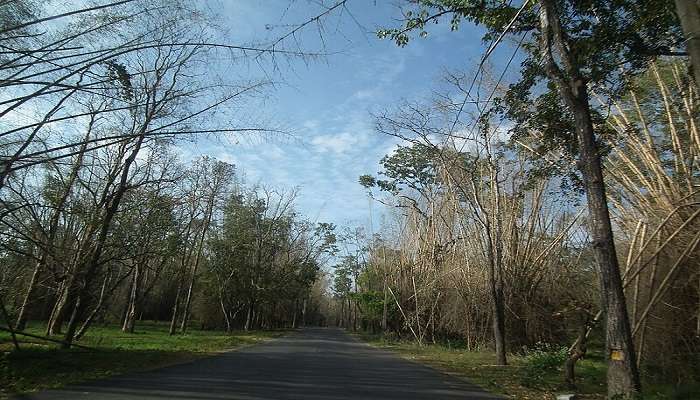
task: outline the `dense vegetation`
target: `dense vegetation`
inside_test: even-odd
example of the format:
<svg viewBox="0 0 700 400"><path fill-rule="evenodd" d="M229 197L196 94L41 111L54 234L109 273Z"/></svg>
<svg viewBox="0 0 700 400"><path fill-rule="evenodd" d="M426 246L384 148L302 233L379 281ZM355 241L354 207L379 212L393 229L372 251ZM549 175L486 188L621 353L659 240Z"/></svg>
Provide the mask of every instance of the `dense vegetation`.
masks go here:
<svg viewBox="0 0 700 400"><path fill-rule="evenodd" d="M364 247L336 267L334 287L340 324L426 344L454 345L472 352L494 346L494 297L500 296L506 352L518 357L545 344L554 352L565 350L557 369L562 389L586 382L587 376L576 377L576 362L591 356L589 340L600 342L604 335L600 322L605 317L600 307L601 290L580 192L568 185L560 174L540 174L541 158L531 159L540 132L513 141L493 120L484 121L477 132L459 124L451 131L456 112L439 101L407 107L380 117L378 125L383 132L403 138L408 142L383 159L380 175L359 177L375 198L397 210L378 234L366 239ZM625 95L611 102L612 109L599 128L611 131L606 143L605 176L633 337L642 378L648 383L660 382L697 383L699 367L697 263L698 251L698 220L696 157L698 153L694 86L681 62L665 61L651 65L649 71L635 78ZM549 155L544 159L554 165L567 160Z"/></svg>
<svg viewBox="0 0 700 400"><path fill-rule="evenodd" d="M605 339L608 396L634 397L642 393L641 377L680 382L697 381L698 360L697 219L697 85L682 59L683 34L671 2L579 2L559 1L521 2L417 1L403 13L403 26L379 30L378 35L406 47L413 33L429 37L430 25L446 18L455 32L466 22L484 26L487 48L475 72L449 71L446 78L448 88L437 93L434 99L409 101L377 117L377 131L403 141L397 150L383 158L381 176L363 175L359 180L379 201L397 208L395 220L380 235L367 239L366 251L354 261L355 291L337 284L338 296L360 303L355 307L346 306L345 318L359 319L369 327L412 337L418 344L459 338L472 350L487 344L494 346L497 364L506 365L509 352L544 343L568 347L563 368L567 384L576 387L575 364L586 355L589 337L599 326ZM518 44L508 64L489 67L488 58L508 35ZM521 58L519 79L509 82L503 81L515 56ZM339 277L347 275L345 262L339 270Z"/></svg>

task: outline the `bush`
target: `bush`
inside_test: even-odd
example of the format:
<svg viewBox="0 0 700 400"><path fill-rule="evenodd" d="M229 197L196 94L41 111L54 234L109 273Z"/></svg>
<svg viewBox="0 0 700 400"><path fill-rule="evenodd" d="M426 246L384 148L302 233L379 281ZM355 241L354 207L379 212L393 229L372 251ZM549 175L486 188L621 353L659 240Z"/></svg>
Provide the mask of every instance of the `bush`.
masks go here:
<svg viewBox="0 0 700 400"><path fill-rule="evenodd" d="M523 386L534 388L541 384L545 377L553 372L558 371L563 367L568 355L568 351L566 347L556 346L544 343L539 343L532 349L528 350L525 354L522 381Z"/></svg>

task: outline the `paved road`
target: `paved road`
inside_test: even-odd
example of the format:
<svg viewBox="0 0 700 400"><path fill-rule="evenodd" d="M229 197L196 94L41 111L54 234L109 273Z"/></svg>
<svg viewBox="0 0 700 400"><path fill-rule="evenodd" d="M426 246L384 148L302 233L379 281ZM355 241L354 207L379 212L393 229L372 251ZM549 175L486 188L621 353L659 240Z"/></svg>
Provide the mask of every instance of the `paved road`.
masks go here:
<svg viewBox="0 0 700 400"><path fill-rule="evenodd" d="M463 381L410 361L404 360L393 354L375 349L352 338L340 330L319 328L303 330L273 341L217 356L143 373L125 375L21 397L25 399L55 400L92 399L108 400L163 399L198 399L275 400L301 399L308 400L324 399L333 400L415 400L419 399L442 400L478 400L499 398Z"/></svg>

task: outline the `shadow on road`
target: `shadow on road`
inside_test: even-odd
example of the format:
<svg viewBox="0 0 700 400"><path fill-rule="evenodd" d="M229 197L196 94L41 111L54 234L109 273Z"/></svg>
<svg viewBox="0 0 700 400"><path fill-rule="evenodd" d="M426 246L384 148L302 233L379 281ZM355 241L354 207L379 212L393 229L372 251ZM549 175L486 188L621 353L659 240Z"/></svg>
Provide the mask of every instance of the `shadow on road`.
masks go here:
<svg viewBox="0 0 700 400"><path fill-rule="evenodd" d="M319 328L303 330L271 342L201 360L148 372L120 376L16 398L31 399L247 399L253 400L320 399L336 400L357 399L400 399L404 400L421 399L470 399L475 400L499 398L461 380L438 372L428 367L401 359L390 353L378 350L356 341L340 330Z"/></svg>

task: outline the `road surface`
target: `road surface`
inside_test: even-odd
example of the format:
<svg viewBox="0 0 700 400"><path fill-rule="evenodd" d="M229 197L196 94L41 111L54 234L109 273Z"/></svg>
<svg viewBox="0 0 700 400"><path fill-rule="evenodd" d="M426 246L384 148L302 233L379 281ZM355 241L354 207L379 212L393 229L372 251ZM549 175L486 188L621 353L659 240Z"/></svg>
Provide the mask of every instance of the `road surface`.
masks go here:
<svg viewBox="0 0 700 400"><path fill-rule="evenodd" d="M323 400L415 400L419 399L442 400L468 400L499 399L494 395L488 394L464 381L441 373L431 368L400 358L394 354L373 348L352 338L340 329L305 329L272 341L212 357L147 372L129 374L20 397L18 399L58 400L91 399L107 400L166 399L182 400L187 399L284 400L290 399Z"/></svg>

